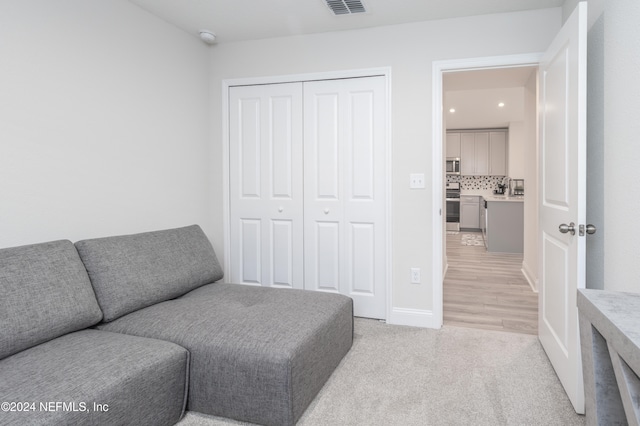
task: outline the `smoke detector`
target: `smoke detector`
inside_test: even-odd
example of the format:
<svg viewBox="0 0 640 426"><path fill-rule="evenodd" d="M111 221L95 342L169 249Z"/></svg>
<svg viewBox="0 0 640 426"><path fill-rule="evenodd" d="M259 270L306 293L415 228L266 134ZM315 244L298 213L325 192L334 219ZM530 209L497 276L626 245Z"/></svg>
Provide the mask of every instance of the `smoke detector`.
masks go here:
<svg viewBox="0 0 640 426"><path fill-rule="evenodd" d="M216 35L212 32L208 30L200 30L199 33L201 39L207 44L214 44L216 40Z"/></svg>
<svg viewBox="0 0 640 426"><path fill-rule="evenodd" d="M335 15L344 15L360 13L365 13L366 10L361 0L325 0L326 4Z"/></svg>

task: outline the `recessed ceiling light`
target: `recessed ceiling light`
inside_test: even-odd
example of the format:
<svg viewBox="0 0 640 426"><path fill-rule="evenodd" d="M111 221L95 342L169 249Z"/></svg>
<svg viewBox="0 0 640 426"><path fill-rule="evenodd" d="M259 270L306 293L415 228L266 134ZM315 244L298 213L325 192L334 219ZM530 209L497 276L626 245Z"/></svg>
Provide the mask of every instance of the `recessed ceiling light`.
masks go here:
<svg viewBox="0 0 640 426"><path fill-rule="evenodd" d="M504 102L501 102L497 105L502 108L503 107L505 106Z"/></svg>
<svg viewBox="0 0 640 426"><path fill-rule="evenodd" d="M455 113L456 109L455 111L455 108L450 108L449 111L451 113Z"/></svg>

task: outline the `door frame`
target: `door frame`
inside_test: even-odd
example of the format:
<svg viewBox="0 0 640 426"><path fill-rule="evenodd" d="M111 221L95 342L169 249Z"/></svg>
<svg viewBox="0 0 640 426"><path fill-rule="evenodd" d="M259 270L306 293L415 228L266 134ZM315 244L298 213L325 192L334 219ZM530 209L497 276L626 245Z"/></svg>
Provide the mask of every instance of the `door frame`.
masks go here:
<svg viewBox="0 0 640 426"><path fill-rule="evenodd" d="M444 149L443 106L443 76L444 72L469 71L496 68L509 68L527 66L538 66L544 53L530 53L524 54L434 61L432 67L432 155L432 204L434 209L432 222L433 244L432 250L434 254L432 268L432 294L433 306L432 310L433 328L441 328L443 324L443 280L447 268L444 232L444 194L443 190L444 182Z"/></svg>
<svg viewBox="0 0 640 426"><path fill-rule="evenodd" d="M230 195L229 184L230 161L229 96L230 87L239 86L301 82L382 76L385 78L386 104L385 108L386 124L384 145L385 157L385 183L386 199L384 217L386 231L385 236L387 242L384 255L385 263L385 318L389 320L392 310L392 293L391 289L392 275L392 194L391 103L391 67L373 68L281 75L241 78L223 79L221 84L222 116L223 198L223 261L224 271L229 271L231 266L230 254ZM225 273L223 280L227 282L229 276Z"/></svg>

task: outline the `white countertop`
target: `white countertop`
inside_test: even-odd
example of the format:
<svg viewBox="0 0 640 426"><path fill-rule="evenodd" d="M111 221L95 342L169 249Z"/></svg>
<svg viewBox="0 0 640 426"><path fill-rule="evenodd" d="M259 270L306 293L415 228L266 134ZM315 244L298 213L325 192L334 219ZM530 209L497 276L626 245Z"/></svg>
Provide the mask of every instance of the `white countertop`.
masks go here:
<svg viewBox="0 0 640 426"><path fill-rule="evenodd" d="M491 195L487 196L483 196L485 200L491 202L524 202L524 196L517 196L497 195Z"/></svg>
<svg viewBox="0 0 640 426"><path fill-rule="evenodd" d="M494 194L492 190L462 190L460 196L477 196L482 197L485 201L502 202L524 202L524 196L511 196Z"/></svg>
<svg viewBox="0 0 640 426"><path fill-rule="evenodd" d="M494 194L492 190L461 190L461 196L479 196L485 198L490 196Z"/></svg>

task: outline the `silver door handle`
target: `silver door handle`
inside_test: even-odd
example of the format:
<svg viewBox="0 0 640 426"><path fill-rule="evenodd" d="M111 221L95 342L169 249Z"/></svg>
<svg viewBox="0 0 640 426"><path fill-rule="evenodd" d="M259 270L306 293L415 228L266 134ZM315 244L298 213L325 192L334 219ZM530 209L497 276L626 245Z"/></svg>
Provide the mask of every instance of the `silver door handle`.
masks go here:
<svg viewBox="0 0 640 426"><path fill-rule="evenodd" d="M591 235L596 233L596 228L593 224L589 224L587 225L580 225L579 228L579 235L581 236L585 236L585 233Z"/></svg>
<svg viewBox="0 0 640 426"><path fill-rule="evenodd" d="M563 224L559 225L559 232L564 234L569 233L572 235L575 235L575 225L572 221L569 225L565 224Z"/></svg>

